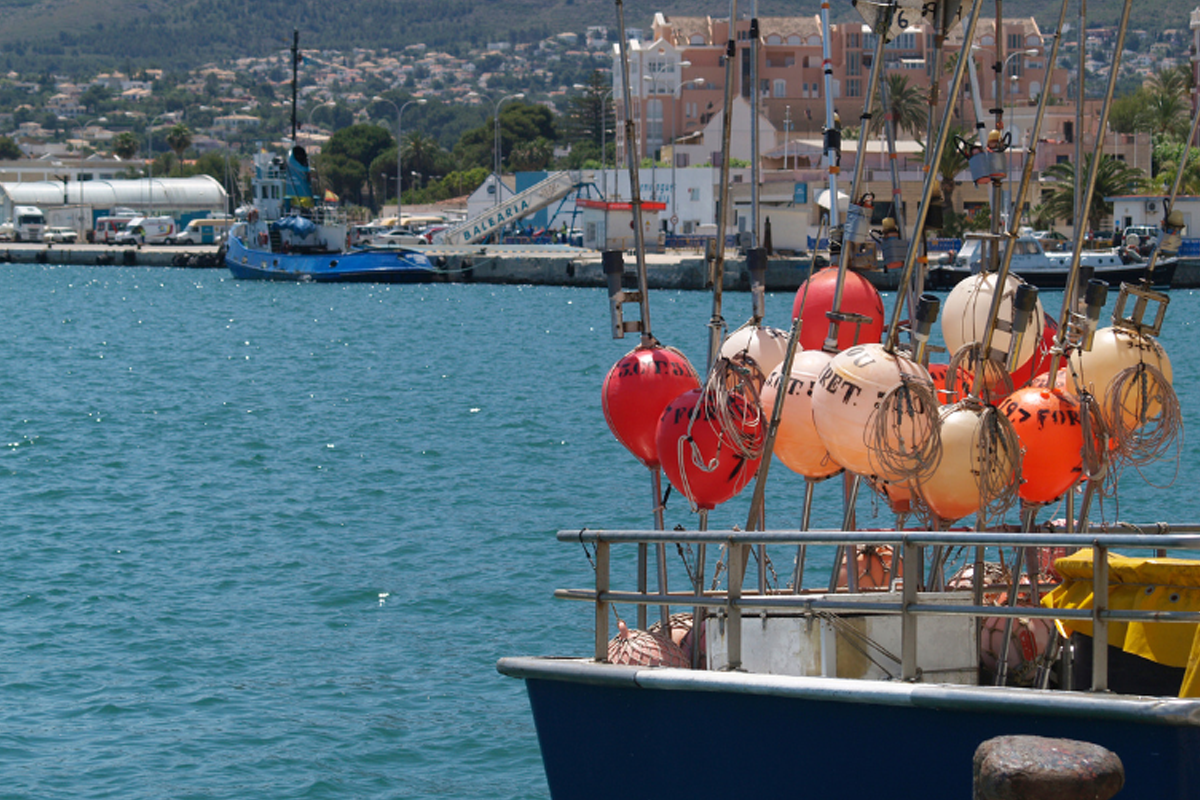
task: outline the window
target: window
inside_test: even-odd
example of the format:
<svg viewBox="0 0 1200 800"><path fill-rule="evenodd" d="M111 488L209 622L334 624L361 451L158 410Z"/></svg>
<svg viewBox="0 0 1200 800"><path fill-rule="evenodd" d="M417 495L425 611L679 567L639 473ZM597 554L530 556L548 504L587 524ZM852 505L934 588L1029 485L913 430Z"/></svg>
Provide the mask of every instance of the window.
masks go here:
<svg viewBox="0 0 1200 800"><path fill-rule="evenodd" d="M857 49L861 48L861 34L856 32L851 32L846 34L846 47L849 49Z"/></svg>
<svg viewBox="0 0 1200 800"><path fill-rule="evenodd" d="M861 97L861 81L858 79L849 79L847 82L847 97Z"/></svg>
<svg viewBox="0 0 1200 800"><path fill-rule="evenodd" d="M700 191L699 187L690 187L687 191L689 201L695 202L700 200Z"/></svg>
<svg viewBox="0 0 1200 800"><path fill-rule="evenodd" d="M1006 46L1009 51L1015 51L1023 49L1024 46L1023 37L1020 33L1010 33L1007 37L1007 44Z"/></svg>
<svg viewBox="0 0 1200 800"><path fill-rule="evenodd" d="M861 62L862 54L857 52L851 52L846 54L846 74L849 76L856 76L861 75Z"/></svg>
<svg viewBox="0 0 1200 800"><path fill-rule="evenodd" d="M663 139L663 101L658 99L650 99L646 105L646 145L648 150L656 149L661 146Z"/></svg>
<svg viewBox="0 0 1200 800"><path fill-rule="evenodd" d="M773 82L773 96L779 98L786 97L786 79L775 79Z"/></svg>

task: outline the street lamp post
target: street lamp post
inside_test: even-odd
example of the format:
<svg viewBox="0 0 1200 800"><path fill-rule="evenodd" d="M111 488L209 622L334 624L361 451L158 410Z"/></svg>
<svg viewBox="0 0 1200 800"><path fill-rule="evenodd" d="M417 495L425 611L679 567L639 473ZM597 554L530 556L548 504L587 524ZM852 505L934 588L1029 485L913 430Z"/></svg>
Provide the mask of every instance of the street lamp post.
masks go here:
<svg viewBox="0 0 1200 800"><path fill-rule="evenodd" d="M402 223L402 171L401 167L402 157L402 116L405 109L412 104L423 105L428 101L424 98L410 99L398 107L393 101L377 95L374 100L389 103L397 112L397 165L396 169L397 187L397 212L396 227L400 227Z"/></svg>
<svg viewBox="0 0 1200 800"><path fill-rule="evenodd" d="M495 182L494 205L499 205L500 199L501 176L502 162L500 130L499 109L503 102L512 99L524 99L524 93L517 93L501 97L495 104L494 111L494 168Z"/></svg>

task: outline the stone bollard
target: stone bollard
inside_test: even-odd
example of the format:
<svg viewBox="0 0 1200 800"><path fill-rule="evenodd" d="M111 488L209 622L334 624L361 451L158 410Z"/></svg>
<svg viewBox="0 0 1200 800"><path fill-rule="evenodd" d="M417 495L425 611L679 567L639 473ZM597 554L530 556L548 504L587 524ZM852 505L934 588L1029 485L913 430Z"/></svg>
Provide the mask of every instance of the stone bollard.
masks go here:
<svg viewBox="0 0 1200 800"><path fill-rule="evenodd" d="M1079 741L1031 736L1002 736L985 741L977 748L974 758L974 800L1107 800L1117 794L1124 784L1124 768L1118 756L1098 745Z"/></svg>

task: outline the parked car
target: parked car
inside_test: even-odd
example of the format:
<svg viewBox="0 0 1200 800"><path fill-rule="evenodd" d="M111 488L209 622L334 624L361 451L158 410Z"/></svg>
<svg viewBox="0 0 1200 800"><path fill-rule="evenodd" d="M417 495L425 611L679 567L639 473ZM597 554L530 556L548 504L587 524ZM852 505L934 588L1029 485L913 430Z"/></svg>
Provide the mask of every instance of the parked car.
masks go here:
<svg viewBox="0 0 1200 800"><path fill-rule="evenodd" d="M406 228L394 228L371 237L369 243L373 246L386 246L409 245L426 244L425 239L420 235Z"/></svg>
<svg viewBox="0 0 1200 800"><path fill-rule="evenodd" d="M13 241L15 237L15 225L10 221L8 222L0 223L0 241Z"/></svg>
<svg viewBox="0 0 1200 800"><path fill-rule="evenodd" d="M42 234L42 240L47 243L74 243L78 241L78 234L74 229L67 227L47 227Z"/></svg>
<svg viewBox="0 0 1200 800"><path fill-rule="evenodd" d="M1127 226L1124 230L1121 241L1123 245L1131 250L1135 250L1141 255L1147 257L1153 252L1157 245L1160 233L1159 228L1153 225L1138 225L1134 226Z"/></svg>

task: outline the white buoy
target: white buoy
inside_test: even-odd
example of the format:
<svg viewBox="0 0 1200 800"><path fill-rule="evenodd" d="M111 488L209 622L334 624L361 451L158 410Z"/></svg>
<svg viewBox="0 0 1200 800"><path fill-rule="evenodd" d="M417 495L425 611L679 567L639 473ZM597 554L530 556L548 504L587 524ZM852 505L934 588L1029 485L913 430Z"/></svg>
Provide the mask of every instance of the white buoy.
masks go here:
<svg viewBox="0 0 1200 800"><path fill-rule="evenodd" d="M968 343L983 341L997 280L996 274L977 274L960 281L948 295L941 311L940 322L947 351L952 355ZM991 349L1007 352L1011 342L1011 333L1004 329L1012 324L1014 312L1014 298L1021 281L1011 275L1006 278L997 320L997 328L992 337ZM1031 318L1031 324L1038 326L1024 337L1016 361L1018 368L1026 364L1033 355L1040 340L1043 309L1039 298Z"/></svg>
<svg viewBox="0 0 1200 800"><path fill-rule="evenodd" d="M734 361L738 354L749 356L766 377L785 359L789 337L788 332L768 326L747 326L731 333L722 344L718 355Z"/></svg>

